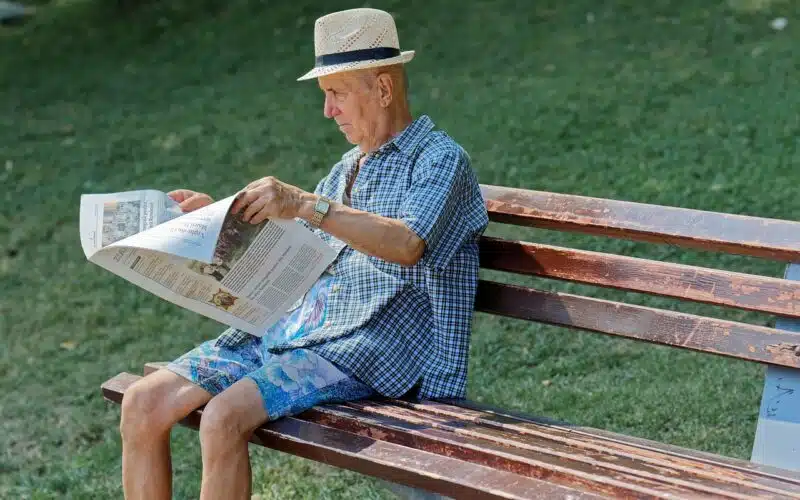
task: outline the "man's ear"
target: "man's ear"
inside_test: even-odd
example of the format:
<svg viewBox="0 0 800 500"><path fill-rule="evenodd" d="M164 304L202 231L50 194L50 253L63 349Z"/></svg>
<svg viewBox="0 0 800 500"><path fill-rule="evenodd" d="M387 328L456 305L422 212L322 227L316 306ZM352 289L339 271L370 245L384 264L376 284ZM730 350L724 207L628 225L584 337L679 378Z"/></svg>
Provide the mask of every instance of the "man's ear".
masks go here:
<svg viewBox="0 0 800 500"><path fill-rule="evenodd" d="M393 82L391 76L387 73L382 73L377 76L377 86L379 94L380 105L385 108L392 102L394 89L393 86Z"/></svg>

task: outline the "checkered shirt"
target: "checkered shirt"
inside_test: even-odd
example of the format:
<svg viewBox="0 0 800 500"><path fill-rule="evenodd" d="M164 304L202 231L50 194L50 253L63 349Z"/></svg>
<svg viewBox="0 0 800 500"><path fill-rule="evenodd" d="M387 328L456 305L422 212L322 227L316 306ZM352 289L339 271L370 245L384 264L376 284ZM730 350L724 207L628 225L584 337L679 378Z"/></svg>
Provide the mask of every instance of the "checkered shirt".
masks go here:
<svg viewBox="0 0 800 500"><path fill-rule="evenodd" d="M333 236L318 229L312 229L339 253L327 271L336 277L328 297L326 321L322 327L293 342L270 346L269 351L278 354L294 348L308 348L345 369L388 398L411 394L419 398L466 397L468 355L474 300L479 270L478 239L488 224L486 209L468 154L443 131L437 130L429 117L424 115L414 121L400 134L369 155L358 173L351 191L350 205L354 208L401 220L426 242L426 249L420 262L408 268L356 251ZM341 203L349 180L356 173L360 150L355 148L346 153L314 191ZM246 333L232 329L222 343L234 343Z"/></svg>

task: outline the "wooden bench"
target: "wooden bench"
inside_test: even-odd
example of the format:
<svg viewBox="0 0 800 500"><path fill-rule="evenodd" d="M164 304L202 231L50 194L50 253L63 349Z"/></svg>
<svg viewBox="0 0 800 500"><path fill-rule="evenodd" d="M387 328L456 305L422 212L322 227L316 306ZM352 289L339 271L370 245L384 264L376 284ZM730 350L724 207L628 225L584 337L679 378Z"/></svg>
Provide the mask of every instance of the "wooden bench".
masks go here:
<svg viewBox="0 0 800 500"><path fill-rule="evenodd" d="M478 312L562 326L755 362L767 366L765 387L751 461L736 459L512 412L467 401L439 401L373 400L316 407L299 415L264 425L252 436L253 443L430 492L457 498L588 498L604 497L669 498L800 498L800 346L800 266L790 265L785 278L781 279L486 236L481 243L481 268L569 281L766 313L779 317L775 328L760 326L613 301L481 280L475 306ZM492 186L482 186L492 222L584 233L800 263L800 223ZM102 384L106 399L119 403L138 376L123 372ZM197 429L203 409L196 410L182 423ZM147 364L145 373L159 369L159 364Z"/></svg>

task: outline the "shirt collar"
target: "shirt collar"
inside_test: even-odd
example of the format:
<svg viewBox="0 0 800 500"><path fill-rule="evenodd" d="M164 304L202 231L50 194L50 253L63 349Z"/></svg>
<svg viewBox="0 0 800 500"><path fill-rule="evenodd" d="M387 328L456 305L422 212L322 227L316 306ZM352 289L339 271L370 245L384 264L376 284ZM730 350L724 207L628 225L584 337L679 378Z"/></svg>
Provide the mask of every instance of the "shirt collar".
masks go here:
<svg viewBox="0 0 800 500"><path fill-rule="evenodd" d="M434 124L430 118L426 115L422 115L413 121L399 134L388 142L393 143L400 151L407 155L411 154L422 139L434 128Z"/></svg>
<svg viewBox="0 0 800 500"><path fill-rule="evenodd" d="M404 154L411 155L416 147L423 138L434 128L434 124L428 115L422 115L414 120L400 133L382 145L377 151L380 152L385 152L390 148L395 147ZM347 163L355 162L362 155L358 145L344 154L341 158Z"/></svg>

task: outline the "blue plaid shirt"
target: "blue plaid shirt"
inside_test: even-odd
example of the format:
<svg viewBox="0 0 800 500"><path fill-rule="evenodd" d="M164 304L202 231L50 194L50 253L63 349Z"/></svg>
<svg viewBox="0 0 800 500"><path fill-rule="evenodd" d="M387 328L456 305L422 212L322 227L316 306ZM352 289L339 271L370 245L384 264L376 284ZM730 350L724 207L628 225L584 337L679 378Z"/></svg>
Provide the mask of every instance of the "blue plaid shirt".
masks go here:
<svg viewBox="0 0 800 500"><path fill-rule="evenodd" d="M367 157L351 189L350 207L403 221L427 244L422 259L414 266L406 267L358 252L333 236L318 229L312 229L339 253L327 272L335 276L326 307L327 320L322 327L295 341L271 346L268 351L277 354L296 348L307 348L348 371L388 398L410 393L419 398L465 397L469 342L479 267L478 240L489 222L478 182L466 152L444 132L436 130L430 118L423 115L411 123L405 130ZM361 150L354 148L345 154L315 189L315 193L343 203L346 186L357 170ZM222 342L228 343L244 333L233 329Z"/></svg>

